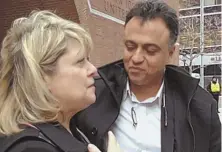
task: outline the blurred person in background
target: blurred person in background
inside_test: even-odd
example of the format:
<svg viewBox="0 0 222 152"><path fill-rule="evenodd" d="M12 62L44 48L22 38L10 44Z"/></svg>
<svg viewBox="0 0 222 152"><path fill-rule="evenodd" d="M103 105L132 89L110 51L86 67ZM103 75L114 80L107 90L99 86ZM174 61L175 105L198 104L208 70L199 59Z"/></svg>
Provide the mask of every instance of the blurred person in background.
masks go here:
<svg viewBox="0 0 222 152"><path fill-rule="evenodd" d="M221 86L216 77L214 76L213 76L211 81L207 87L208 92L210 92L213 97L217 102L217 111L219 114L219 108L218 110L219 105L218 107L219 101L219 97L221 93Z"/></svg>

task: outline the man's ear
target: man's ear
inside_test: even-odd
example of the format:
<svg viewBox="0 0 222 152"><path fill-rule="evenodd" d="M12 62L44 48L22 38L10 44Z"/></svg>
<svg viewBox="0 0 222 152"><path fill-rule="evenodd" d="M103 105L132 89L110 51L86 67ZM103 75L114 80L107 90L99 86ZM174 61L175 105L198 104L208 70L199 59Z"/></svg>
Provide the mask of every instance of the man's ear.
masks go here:
<svg viewBox="0 0 222 152"><path fill-rule="evenodd" d="M169 47L169 59L168 64L179 65L179 43L175 43L173 46L172 45L170 49Z"/></svg>
<svg viewBox="0 0 222 152"><path fill-rule="evenodd" d="M169 52L170 50L170 54L169 54L171 58L175 52L178 51L179 51L179 43L175 43L170 49Z"/></svg>
<svg viewBox="0 0 222 152"><path fill-rule="evenodd" d="M175 45L171 47L169 51L169 55L171 59L175 51L175 47L176 49Z"/></svg>

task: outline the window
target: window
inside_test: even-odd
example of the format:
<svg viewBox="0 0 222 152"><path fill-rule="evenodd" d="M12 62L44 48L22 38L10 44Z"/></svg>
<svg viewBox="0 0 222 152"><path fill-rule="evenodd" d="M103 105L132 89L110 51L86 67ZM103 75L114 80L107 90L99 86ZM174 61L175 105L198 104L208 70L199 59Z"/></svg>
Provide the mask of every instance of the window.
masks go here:
<svg viewBox="0 0 222 152"><path fill-rule="evenodd" d="M214 13L218 12L218 14L221 14L221 5L216 5L212 6L208 6L207 8L207 5L204 9L204 13L207 13L205 14L210 13Z"/></svg>
<svg viewBox="0 0 222 152"><path fill-rule="evenodd" d="M214 3L218 4L221 4L221 0L215 0L216 2Z"/></svg>
<svg viewBox="0 0 222 152"><path fill-rule="evenodd" d="M214 5L221 4L221 0L204 0L205 7L206 6Z"/></svg>
<svg viewBox="0 0 222 152"><path fill-rule="evenodd" d="M215 0L204 0L204 5L207 6L211 5L215 5Z"/></svg>

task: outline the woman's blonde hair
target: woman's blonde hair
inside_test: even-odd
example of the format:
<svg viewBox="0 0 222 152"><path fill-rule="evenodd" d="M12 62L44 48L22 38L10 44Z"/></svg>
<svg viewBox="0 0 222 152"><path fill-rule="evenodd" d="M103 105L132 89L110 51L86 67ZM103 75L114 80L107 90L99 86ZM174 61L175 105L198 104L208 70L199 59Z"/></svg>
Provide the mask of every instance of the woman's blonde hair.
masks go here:
<svg viewBox="0 0 222 152"><path fill-rule="evenodd" d="M29 123L37 123L53 121L57 120L59 109L60 108L57 99L56 101L49 91L45 83L43 76L44 74L51 75L55 70L55 65L58 58L66 51L67 41L68 39L72 38L78 41L82 46L81 50L91 51L92 47L92 41L90 36L84 29L74 22L64 19L56 15L49 11L34 11L26 18L20 18L15 20L11 28L8 32L2 43L1 56L0 90L0 134L9 135L21 131L20 124Z"/></svg>

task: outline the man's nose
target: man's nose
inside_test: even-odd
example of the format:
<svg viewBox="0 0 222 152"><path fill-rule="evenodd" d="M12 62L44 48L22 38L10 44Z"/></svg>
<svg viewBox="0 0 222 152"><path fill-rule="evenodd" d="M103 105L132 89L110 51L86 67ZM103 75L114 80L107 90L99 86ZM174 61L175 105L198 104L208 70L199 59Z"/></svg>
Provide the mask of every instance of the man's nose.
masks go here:
<svg viewBox="0 0 222 152"><path fill-rule="evenodd" d="M138 48L134 53L132 59L132 61L136 64L140 63L144 61L144 56L142 50L143 49Z"/></svg>

